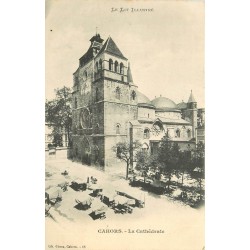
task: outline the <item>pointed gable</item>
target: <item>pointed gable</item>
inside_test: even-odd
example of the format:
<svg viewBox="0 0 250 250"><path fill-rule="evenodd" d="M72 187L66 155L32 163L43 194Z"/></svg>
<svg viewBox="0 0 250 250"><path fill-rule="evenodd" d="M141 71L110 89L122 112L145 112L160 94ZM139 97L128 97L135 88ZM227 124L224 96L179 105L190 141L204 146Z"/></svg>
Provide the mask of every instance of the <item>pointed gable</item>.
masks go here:
<svg viewBox="0 0 250 250"><path fill-rule="evenodd" d="M196 102L196 101L193 95L192 91L191 89L191 93L189 98L188 103L192 103Z"/></svg>
<svg viewBox="0 0 250 250"><path fill-rule="evenodd" d="M102 48L98 54L100 54L105 51L106 52L119 57L123 59L127 59L122 53L115 43L111 37L109 37L106 41Z"/></svg>

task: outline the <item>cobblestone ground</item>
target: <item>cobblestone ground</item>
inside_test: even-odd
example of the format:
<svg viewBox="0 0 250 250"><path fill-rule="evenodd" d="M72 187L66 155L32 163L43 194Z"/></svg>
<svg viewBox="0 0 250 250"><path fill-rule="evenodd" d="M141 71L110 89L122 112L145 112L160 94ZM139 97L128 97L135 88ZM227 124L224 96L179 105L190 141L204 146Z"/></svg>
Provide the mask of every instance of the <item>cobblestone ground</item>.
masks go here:
<svg viewBox="0 0 250 250"><path fill-rule="evenodd" d="M70 183L75 180L79 182L86 182L88 177L92 176L98 179L97 185L107 191L123 191L132 196L136 196L145 201L145 208L134 208L132 214L116 214L111 208L107 208L106 213L106 218L103 220L94 220L88 215L93 211L105 205L98 198L94 198L93 203L91 208L85 211L76 209L76 199L82 200L89 196L90 190L78 192L69 187L67 191L62 192L62 201L51 207L49 211L51 216L45 217L46 235L46 246L48 250L50 245L78 246L86 246L86 249L118 249L152 249L142 247L154 244L154 249L184 250L187 249L191 250L202 249L204 242L204 208L197 210L189 207L177 202L170 200L165 196L160 196L152 194L135 187L130 187L121 174L116 175L108 174L95 168L70 161L66 157L66 151L58 151L55 157L46 155L46 175L45 188L48 192L62 183L66 181ZM138 230L162 230L164 233L128 233L128 231ZM123 233L98 233L99 229L120 230ZM65 169L69 173L66 177L61 174ZM119 242L119 248L114 248L114 241ZM137 246L138 242L144 242L141 247Z"/></svg>

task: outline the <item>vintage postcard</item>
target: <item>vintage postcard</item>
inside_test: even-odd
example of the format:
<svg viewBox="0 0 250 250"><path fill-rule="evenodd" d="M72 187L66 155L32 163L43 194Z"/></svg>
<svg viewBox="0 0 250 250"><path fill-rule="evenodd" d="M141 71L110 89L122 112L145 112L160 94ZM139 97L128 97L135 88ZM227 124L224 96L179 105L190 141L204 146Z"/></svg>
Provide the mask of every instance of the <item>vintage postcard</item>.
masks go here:
<svg viewBox="0 0 250 250"><path fill-rule="evenodd" d="M134 250L205 250L205 177L204 172L205 140L204 55L204 11L205 5L203 0L183 0L135 1L46 0L46 16L45 20L46 46L45 155L45 205L46 249Z"/></svg>

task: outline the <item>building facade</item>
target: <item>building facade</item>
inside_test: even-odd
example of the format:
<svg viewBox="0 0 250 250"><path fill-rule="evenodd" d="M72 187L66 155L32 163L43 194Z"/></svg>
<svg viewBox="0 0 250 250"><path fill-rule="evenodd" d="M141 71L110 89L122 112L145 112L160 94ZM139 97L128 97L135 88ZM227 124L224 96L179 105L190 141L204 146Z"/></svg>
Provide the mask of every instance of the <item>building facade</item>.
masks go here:
<svg viewBox="0 0 250 250"><path fill-rule="evenodd" d="M72 96L73 119L72 130L72 148L68 156L84 163L108 167L116 163L117 159L115 149L117 142L127 142L132 143L136 140L140 141L144 149L148 150L152 153L156 152L160 141L165 134L170 140L177 142L183 150L193 148L195 145L197 130L197 114L198 116L197 104L192 92L187 103L183 102L178 104L167 98L161 96L150 101L145 95L138 91L138 88L133 80L130 65L128 60L122 53L110 36L103 45L103 40L98 33L90 39L91 44L88 50L79 60L79 66L73 75L74 80Z"/></svg>

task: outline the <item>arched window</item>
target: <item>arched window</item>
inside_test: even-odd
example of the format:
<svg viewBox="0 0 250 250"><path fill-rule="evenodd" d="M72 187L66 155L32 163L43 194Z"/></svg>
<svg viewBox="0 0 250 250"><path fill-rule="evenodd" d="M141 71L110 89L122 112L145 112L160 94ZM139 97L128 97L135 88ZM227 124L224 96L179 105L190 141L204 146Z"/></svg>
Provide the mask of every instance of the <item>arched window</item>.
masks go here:
<svg viewBox="0 0 250 250"><path fill-rule="evenodd" d="M75 108L77 108L77 98L75 96Z"/></svg>
<svg viewBox="0 0 250 250"><path fill-rule="evenodd" d="M133 90L131 94L132 100L135 100L136 96L136 92Z"/></svg>
<svg viewBox="0 0 250 250"><path fill-rule="evenodd" d="M113 71L113 63L112 59L109 59L109 70L112 71Z"/></svg>
<svg viewBox="0 0 250 250"><path fill-rule="evenodd" d="M114 71L117 72L118 72L118 63L119 62L115 61L115 67Z"/></svg>
<svg viewBox="0 0 250 250"><path fill-rule="evenodd" d="M121 92L121 91L119 87L116 88L116 92L115 95L116 93L116 98L120 100Z"/></svg>
<svg viewBox="0 0 250 250"><path fill-rule="evenodd" d="M120 129L121 125L119 124L117 124L116 127L116 134L120 134Z"/></svg>
<svg viewBox="0 0 250 250"><path fill-rule="evenodd" d="M151 130L153 134L157 136L164 131L164 129L162 123L158 121L156 121L153 125L152 130Z"/></svg>
<svg viewBox="0 0 250 250"><path fill-rule="evenodd" d="M148 114L148 119L149 117L149 112Z"/></svg>
<svg viewBox="0 0 250 250"><path fill-rule="evenodd" d="M144 132L144 139L149 139L150 137L150 133L149 129L145 129Z"/></svg>
<svg viewBox="0 0 250 250"><path fill-rule="evenodd" d="M176 137L180 138L180 130L178 128L176 131Z"/></svg>
<svg viewBox="0 0 250 250"><path fill-rule="evenodd" d="M99 101L99 90L100 89L96 88L96 102Z"/></svg>
<svg viewBox="0 0 250 250"><path fill-rule="evenodd" d="M122 151L120 147L118 145L116 153L117 158L119 158L120 160L121 156Z"/></svg>
<svg viewBox="0 0 250 250"><path fill-rule="evenodd" d="M142 148L143 151L148 151L149 147L147 144L148 143L143 143Z"/></svg>
<svg viewBox="0 0 250 250"><path fill-rule="evenodd" d="M123 74L124 74L124 67L123 63L120 63L120 73Z"/></svg>
<svg viewBox="0 0 250 250"><path fill-rule="evenodd" d="M188 138L192 137L191 136L191 130L189 129L188 128L187 133Z"/></svg>
<svg viewBox="0 0 250 250"><path fill-rule="evenodd" d="M98 72L98 62L96 62L96 72Z"/></svg>
<svg viewBox="0 0 250 250"><path fill-rule="evenodd" d="M99 63L99 69L102 70L102 60L100 58Z"/></svg>
<svg viewBox="0 0 250 250"><path fill-rule="evenodd" d="M98 122L95 127L95 133L98 134L100 133L100 128Z"/></svg>

